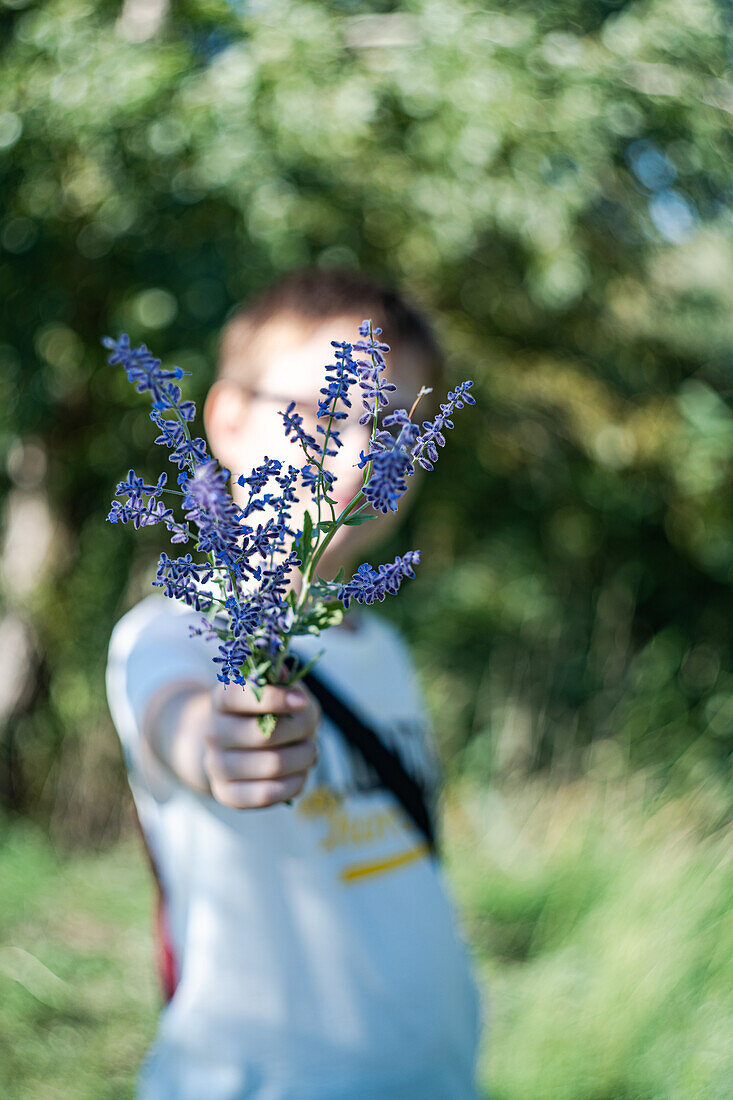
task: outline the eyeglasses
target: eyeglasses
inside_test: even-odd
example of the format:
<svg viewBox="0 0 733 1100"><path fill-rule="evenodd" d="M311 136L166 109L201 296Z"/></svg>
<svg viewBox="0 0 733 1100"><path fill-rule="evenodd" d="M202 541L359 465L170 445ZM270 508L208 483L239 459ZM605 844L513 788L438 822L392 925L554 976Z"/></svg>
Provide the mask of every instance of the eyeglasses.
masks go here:
<svg viewBox="0 0 733 1100"><path fill-rule="evenodd" d="M323 424L324 418L317 417L317 398L311 397L294 398L273 392L254 388L242 383L236 383L252 400L267 402L277 405L279 410L284 411L294 400L297 413L302 417L305 430L314 435L318 424ZM352 415L346 420L340 420L334 423L334 427L342 434L356 427L362 427L358 422L359 408L354 401L355 408L351 411L357 415ZM378 414L377 420L380 425L382 417L397 408L408 408L410 401L394 393L390 400L390 405Z"/></svg>

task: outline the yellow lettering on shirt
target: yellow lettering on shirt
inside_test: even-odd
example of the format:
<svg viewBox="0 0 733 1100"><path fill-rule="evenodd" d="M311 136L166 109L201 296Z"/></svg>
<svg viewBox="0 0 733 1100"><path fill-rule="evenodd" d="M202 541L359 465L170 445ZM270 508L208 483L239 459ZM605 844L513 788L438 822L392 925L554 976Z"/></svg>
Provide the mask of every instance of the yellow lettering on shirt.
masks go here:
<svg viewBox="0 0 733 1100"><path fill-rule="evenodd" d="M399 816L391 809L381 809L361 814L349 814L343 805L345 800L327 787L316 787L299 802L298 813L309 818L324 817L327 827L326 835L320 841L321 846L329 851L339 847L360 846L402 831Z"/></svg>

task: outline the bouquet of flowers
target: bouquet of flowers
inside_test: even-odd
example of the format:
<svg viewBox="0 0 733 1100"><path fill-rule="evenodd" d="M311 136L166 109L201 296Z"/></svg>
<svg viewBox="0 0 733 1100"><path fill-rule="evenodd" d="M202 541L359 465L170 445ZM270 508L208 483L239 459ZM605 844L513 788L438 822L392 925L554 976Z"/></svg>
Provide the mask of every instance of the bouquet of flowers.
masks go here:
<svg viewBox="0 0 733 1100"><path fill-rule="evenodd" d="M185 372L180 368L165 369L144 344L133 349L127 334L103 339L111 365L121 364L139 393L148 393L153 401L150 416L159 433L154 441L168 449L170 461L178 468L177 488L169 487L165 471L150 485L132 469L117 486L108 521L140 527L164 523L174 545L195 541L195 551L176 558L162 552L153 584L201 614L200 623L189 630L218 643L215 657L219 682L249 685L259 698L266 683L289 685L304 676L314 662L302 667L287 659L292 637L316 633L338 622L352 601L368 605L398 591L403 578L412 577L421 554L414 549L375 569L366 562L347 580L342 569L332 581L318 576L318 565L325 550L341 526L360 524L396 510L417 465L432 471L455 409L474 403L469 379L450 391L433 420L416 423L412 418L421 396L431 391L421 388L410 411L400 408L382 416L396 387L385 379L387 345L380 341L381 330L366 319L358 328L359 339L352 343L332 341L335 362L327 367L317 410L316 437L306 432L294 401L281 411L284 433L303 452L304 465L290 465L264 457L262 464L237 480L247 497L244 507L235 503L227 487L231 474L209 455L205 439L192 436L195 403L183 399L179 384ZM361 451L362 486L338 514L332 490L335 479L327 464L341 445L339 425L351 414L371 429L368 451ZM292 505L299 500L297 493L305 493L310 501L299 530L292 527ZM275 717L267 714L259 721L266 735L275 727ZM360 409L351 411L354 386L361 394ZM181 511L177 518L172 509L176 498Z"/></svg>

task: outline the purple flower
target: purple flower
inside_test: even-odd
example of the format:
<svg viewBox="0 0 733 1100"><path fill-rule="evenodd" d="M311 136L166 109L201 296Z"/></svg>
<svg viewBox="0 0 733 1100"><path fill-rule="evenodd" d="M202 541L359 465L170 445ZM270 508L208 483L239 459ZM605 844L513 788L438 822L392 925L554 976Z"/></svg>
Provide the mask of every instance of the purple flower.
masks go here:
<svg viewBox="0 0 733 1100"><path fill-rule="evenodd" d="M384 356L390 351L390 346L374 338L382 334L382 329L378 327L372 328L371 320L366 320L359 325L359 333L362 338L353 345L354 350L367 352L376 364L383 368L387 365Z"/></svg>
<svg viewBox="0 0 733 1100"><path fill-rule="evenodd" d="M172 510L159 499L167 480L167 475L162 472L156 485L148 485L131 469L128 473L127 479L117 484L115 496L128 496L126 502L113 501L107 520L113 523L127 523L131 521L136 529L163 522L172 533L172 542L176 543L187 542L189 535L188 527L175 521Z"/></svg>
<svg viewBox="0 0 733 1100"><path fill-rule="evenodd" d="M364 496L376 511L386 514L397 510L398 502L407 490L406 478L412 473L414 468L409 453L398 445L396 440L388 433L381 433L377 435L371 455L372 468L369 480L363 490Z"/></svg>
<svg viewBox="0 0 733 1100"><path fill-rule="evenodd" d="M195 626L189 623L189 637L199 636L203 636L205 641L210 641L218 637L216 630L210 621L203 615L200 620L200 626Z"/></svg>
<svg viewBox="0 0 733 1100"><path fill-rule="evenodd" d="M353 350L363 352L369 355L369 360L357 358L355 365L359 378L359 385L362 391L362 403L364 411L359 418L359 423L363 425L369 423L376 415L379 408L384 408L389 402L388 394L397 388L394 384L386 382L380 375L386 369L386 361L384 357L390 350L388 345L375 339L382 332L381 328L372 328L372 321L365 320L359 327L361 339L354 344Z"/></svg>
<svg viewBox="0 0 733 1100"><path fill-rule="evenodd" d="M388 393L396 389L395 385L377 377L371 372L365 371L363 379L359 384L362 390L363 406L365 410L358 419L359 424L364 425L369 423L377 414L379 408L384 408L389 402Z"/></svg>
<svg viewBox="0 0 733 1100"><path fill-rule="evenodd" d="M283 464L278 460L270 459L266 455L262 465L253 469L251 475L248 477L240 475L237 480L239 485L243 487L246 485L250 488L250 498L256 494L260 493L270 479L280 473Z"/></svg>
<svg viewBox="0 0 733 1100"><path fill-rule="evenodd" d="M290 518L290 505L299 501L295 491L299 472L297 467L289 465L287 470L278 475L275 479L281 490L281 495L272 497L271 505L278 511L281 524Z"/></svg>
<svg viewBox="0 0 733 1100"><path fill-rule="evenodd" d="M359 374L351 356L352 346L347 342L330 341L335 350L334 356L335 362L326 368L326 384L320 390L321 397L317 404L317 420L327 420L327 425L317 424L316 435L324 438L320 441L304 431L302 416L294 412L296 402L291 402L281 415L285 426L285 434L301 444L309 461L302 469L304 485L317 497L321 484L327 493L336 480L335 476L324 469L322 480L311 465L321 465L324 458L335 456L342 445L340 434L334 424L347 418L348 414L346 410L351 408L350 387L358 380Z"/></svg>
<svg viewBox="0 0 733 1100"><path fill-rule="evenodd" d="M170 459L181 469L202 463L209 459L205 440L201 438L191 439L186 437L186 433L180 421L163 417L160 412L153 410L149 416L161 431L155 440L156 444L168 446L171 451Z"/></svg>
<svg viewBox="0 0 733 1100"><path fill-rule="evenodd" d="M114 523L132 523L137 529L162 522L170 530L173 543L186 542L192 534L189 523L197 529L196 549L209 557L208 561L195 562L190 553L176 559L161 555L154 585L198 611L210 613L192 633L218 640L218 680L245 685L248 673L264 682L274 666L267 661L282 655L290 636L311 628L319 602L337 593L346 608L353 599L366 605L398 591L404 577L413 577L420 552L412 551L375 569L365 562L345 585L315 579L302 609L289 593L291 570L303 566L291 540L302 540L303 532L293 530L292 510L299 481L317 499L319 511L336 477L323 467L326 457L335 456L342 445L339 428L352 406L351 387L359 386L363 411L359 423L374 422L396 387L383 378L389 346L378 339L382 331L363 321L356 344L333 341L334 362L326 368L325 384L320 391L314 436L305 431L294 401L281 414L286 436L302 446L307 462L300 468L267 458L248 475L237 478L247 497L244 508L235 503L228 488L229 472L208 454L206 440L192 437L188 426L196 414L193 402L183 401L179 382L185 373L179 368L165 370L144 344L132 349L128 336L104 340L111 364L121 364L139 393L148 392L154 405L150 415L159 432L155 442L168 448L170 460L179 469L176 480L180 490L166 489L166 473L150 485L132 469L117 486L108 519ZM435 420L423 422L421 430L401 408L384 417L357 466L367 470L364 498L379 512L395 511L417 461L430 469L450 427L453 410L473 403L468 380L449 393ZM188 523L179 523L160 497L166 492L178 495ZM311 565L319 543L312 547L298 542L299 550ZM221 601L202 588L215 577L221 592ZM266 512L254 527L247 522L251 516ZM251 589L240 582L258 582Z"/></svg>
<svg viewBox="0 0 733 1100"><path fill-rule="evenodd" d="M234 596L229 596L225 603L229 616L229 627L231 631L231 637L222 640L218 648L218 656L213 658L213 662L222 666L216 678L225 685L233 681L241 686L246 686L246 676L242 670L248 660L253 655L254 637L260 626L262 618L262 609L256 596L241 602Z"/></svg>
<svg viewBox="0 0 733 1100"><path fill-rule="evenodd" d="M129 503L139 503L144 495L148 495L152 498L160 495L167 481L167 476L164 472L160 476L155 486L145 484L142 478L137 475L134 470L130 469L126 480L118 483L115 493L116 496L129 495L130 499Z"/></svg>
<svg viewBox="0 0 733 1100"><path fill-rule="evenodd" d="M221 670L217 675L217 679L225 685L232 681L241 686L246 686L246 678L241 670L253 652L242 637L233 637L223 641L218 648L219 656L213 658L213 663L221 665Z"/></svg>
<svg viewBox="0 0 733 1100"><path fill-rule="evenodd" d="M136 499L130 496L126 502L113 501L107 517L108 521L114 524L119 523L125 524L131 521L136 530L148 526L163 522L172 534L171 542L178 543L187 542L190 534L187 525L177 523L174 518L172 510L166 507L163 502L152 497L146 502L140 498Z"/></svg>
<svg viewBox="0 0 733 1100"><path fill-rule="evenodd" d="M235 637L249 636L254 635L260 624L262 616L262 610L258 600L254 597L241 604L234 596L230 596L224 604L229 612L231 629Z"/></svg>
<svg viewBox="0 0 733 1100"><path fill-rule="evenodd" d="M213 574L210 564L194 562L190 553L178 559L170 559L164 551L160 557L154 586L162 587L166 596L183 600L197 611L208 610L212 604L212 598L210 594L200 591L198 586L210 580Z"/></svg>
<svg viewBox="0 0 733 1100"><path fill-rule="evenodd" d="M352 345L347 342L330 341L335 350L335 363L327 367L326 380L327 385L319 390L324 399L318 402L318 418L347 419L348 413L344 410L353 407L349 394L350 388L359 379L359 373L352 357ZM343 410L337 407L339 402L343 405Z"/></svg>
<svg viewBox="0 0 733 1100"><path fill-rule="evenodd" d="M477 402L468 391L473 385L473 380L466 380L458 385L454 391L449 391L446 402L440 404L440 411L433 421L424 421L422 425L422 431L418 436L412 451L412 457L426 470L431 471L438 457L437 446L445 447L444 429L452 429L454 425L450 417L455 408L463 408L464 404L473 405Z"/></svg>
<svg viewBox="0 0 733 1100"><path fill-rule="evenodd" d="M260 495L270 479L280 474L283 464L278 460L271 460L266 455L263 464L253 469L251 474L248 478L241 474L237 480L241 487L249 486L249 492L248 499L242 511L242 517L246 519L255 512L264 510L266 506L270 504L273 498L273 494Z"/></svg>
<svg viewBox="0 0 733 1100"><path fill-rule="evenodd" d="M302 484L311 491L314 497L316 497L318 488L320 471L317 467L309 464L303 466L300 471ZM327 492L335 481L335 476L327 470L323 468L322 475L326 490Z"/></svg>
<svg viewBox="0 0 733 1100"><path fill-rule="evenodd" d="M217 562L241 573L242 569L253 572L246 562L246 543L242 540L246 531L239 525L240 511L232 500L227 488L229 471L221 468L214 459L196 467L193 477L184 484L185 495L183 505L188 520L195 523L199 531L199 548L205 552L213 552Z"/></svg>
<svg viewBox="0 0 733 1100"><path fill-rule="evenodd" d="M294 550L282 561L273 567L262 571L263 580L257 597L262 613L262 617L258 637L259 643L266 652L272 656L277 655L284 643L284 637L292 624L294 612L286 600L290 572L301 563Z"/></svg>
<svg viewBox="0 0 733 1100"><path fill-rule="evenodd" d="M180 388L171 381L181 379L185 372L177 367L170 370L161 370L161 360L155 358L144 343L134 350L130 344L129 336L123 332L117 341L109 337L104 337L101 343L113 353L107 358L110 365L122 364L129 380L133 383L138 393L151 392L155 408L179 407L184 419L191 419L195 410L191 402L184 403L185 407L179 405L181 393Z"/></svg>
<svg viewBox="0 0 733 1100"><path fill-rule="evenodd" d="M269 557L273 549L281 540L282 529L273 518L269 518L264 525L259 524L257 528L253 533L250 540L250 545L252 552L258 552L264 560Z"/></svg>
<svg viewBox="0 0 733 1100"><path fill-rule="evenodd" d="M363 491L365 497L375 510L384 513L397 510L398 501L408 488L406 478L414 472L411 451L420 429L410 421L405 410L401 409L384 418L385 427L396 426L400 429L396 437L386 430L377 433L371 451L364 458L372 463L369 479Z"/></svg>
<svg viewBox="0 0 733 1100"><path fill-rule="evenodd" d="M418 564L420 559L420 551L408 551L402 557L397 556L392 563L380 565L376 571L369 563L363 563L348 583L339 589L338 599L347 609L352 599L361 604L371 604L376 600L383 601L386 594L396 594L403 579L414 577L414 566Z"/></svg>
<svg viewBox="0 0 733 1100"><path fill-rule="evenodd" d="M290 437L292 432L293 440L301 443L304 448L320 453L320 449L318 444L314 437L310 435L302 428L303 418L300 414L293 412L297 404L292 400L284 412L279 412L283 419L284 429L286 437Z"/></svg>

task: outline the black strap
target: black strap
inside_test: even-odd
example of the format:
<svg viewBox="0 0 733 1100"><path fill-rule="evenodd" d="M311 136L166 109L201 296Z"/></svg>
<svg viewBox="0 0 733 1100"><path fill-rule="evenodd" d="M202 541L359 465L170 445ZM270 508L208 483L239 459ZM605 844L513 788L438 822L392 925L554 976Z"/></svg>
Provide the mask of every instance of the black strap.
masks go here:
<svg viewBox="0 0 733 1100"><path fill-rule="evenodd" d="M368 726L311 671L303 677L303 681L318 701L324 714L339 728L348 742L359 750L364 759L376 772L385 787L393 793L425 839L433 853L437 850L435 830L422 786L409 775L397 754L386 747L375 731Z"/></svg>

